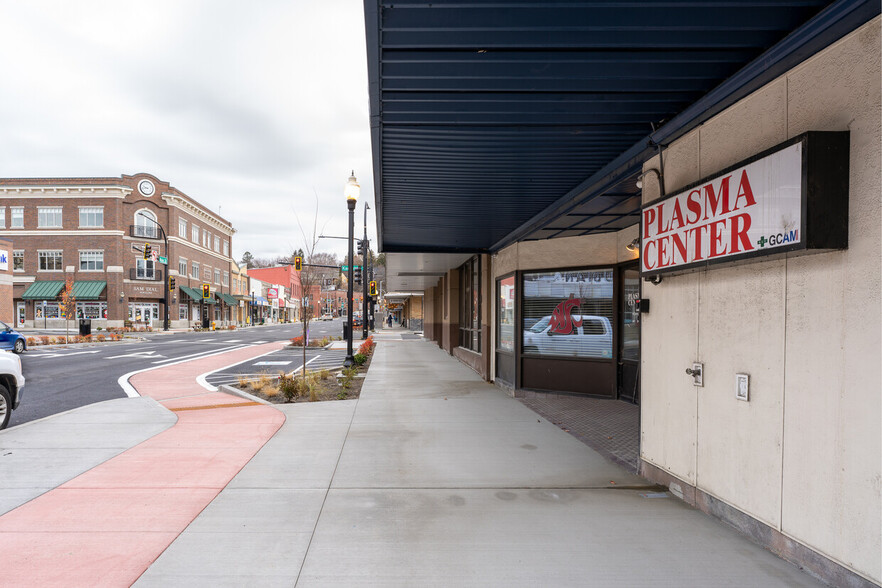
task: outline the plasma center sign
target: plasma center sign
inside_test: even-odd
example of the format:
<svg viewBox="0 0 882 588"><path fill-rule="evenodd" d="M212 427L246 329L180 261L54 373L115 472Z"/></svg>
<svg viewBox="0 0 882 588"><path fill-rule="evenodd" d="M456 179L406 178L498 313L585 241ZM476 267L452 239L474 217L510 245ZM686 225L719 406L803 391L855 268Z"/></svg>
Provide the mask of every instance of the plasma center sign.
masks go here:
<svg viewBox="0 0 882 588"><path fill-rule="evenodd" d="M672 196L643 207L641 213L641 268L644 275L681 271L714 263L808 249L820 250L841 249L847 245L848 133L818 133L805 134L715 176L700 182Z"/></svg>

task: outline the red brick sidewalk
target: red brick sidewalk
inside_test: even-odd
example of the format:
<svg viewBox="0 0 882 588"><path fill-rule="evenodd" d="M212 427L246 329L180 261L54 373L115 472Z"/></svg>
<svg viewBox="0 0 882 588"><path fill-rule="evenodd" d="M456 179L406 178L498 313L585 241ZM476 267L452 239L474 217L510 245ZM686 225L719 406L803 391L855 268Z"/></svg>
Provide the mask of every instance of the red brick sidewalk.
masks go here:
<svg viewBox="0 0 882 588"><path fill-rule="evenodd" d="M130 586L281 427L285 416L276 409L221 393L209 393L194 381L200 374L279 349L283 343L271 343L212 356L137 374L129 381L141 395L152 397L177 414L178 422L167 430L0 517L4 586Z"/></svg>

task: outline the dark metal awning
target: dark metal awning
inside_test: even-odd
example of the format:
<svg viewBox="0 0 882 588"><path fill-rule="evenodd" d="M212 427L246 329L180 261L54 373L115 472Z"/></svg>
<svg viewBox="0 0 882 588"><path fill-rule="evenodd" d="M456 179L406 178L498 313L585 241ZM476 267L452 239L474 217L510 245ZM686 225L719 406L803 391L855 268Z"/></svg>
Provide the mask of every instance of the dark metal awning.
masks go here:
<svg viewBox="0 0 882 588"><path fill-rule="evenodd" d="M403 3L365 0L374 173L380 249L387 252L473 252L494 250L516 240L613 231L637 222L639 199L634 176L653 149L648 139L666 143L879 13L879 3L859 0L757 0L673 2L554 2L452 0L441 4L428 0ZM585 202L606 194L603 202Z"/></svg>

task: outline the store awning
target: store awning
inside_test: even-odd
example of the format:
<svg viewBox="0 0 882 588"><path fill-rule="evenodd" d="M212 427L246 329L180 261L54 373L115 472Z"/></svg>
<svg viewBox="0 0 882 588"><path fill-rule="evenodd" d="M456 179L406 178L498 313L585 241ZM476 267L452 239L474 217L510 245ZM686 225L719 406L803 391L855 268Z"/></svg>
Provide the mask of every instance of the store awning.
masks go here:
<svg viewBox="0 0 882 588"><path fill-rule="evenodd" d="M253 301L254 299L254 304L260 306L265 306L269 305L269 301L265 298L260 296L254 296Z"/></svg>
<svg viewBox="0 0 882 588"><path fill-rule="evenodd" d="M21 297L26 300L54 300L58 295L64 286L64 281L38 281L31 284Z"/></svg>
<svg viewBox="0 0 882 588"><path fill-rule="evenodd" d="M238 300L234 296L224 293L216 293L216 296L221 300L228 305L238 306Z"/></svg>
<svg viewBox="0 0 882 588"><path fill-rule="evenodd" d="M98 300L101 294L106 289L106 281L75 281L73 291L74 298L79 301L94 300Z"/></svg>
<svg viewBox="0 0 882 588"><path fill-rule="evenodd" d="M197 292L195 289L184 286L180 286L180 290L185 294L191 299L198 302L202 300L201 293Z"/></svg>
<svg viewBox="0 0 882 588"><path fill-rule="evenodd" d="M202 297L201 290L184 286L180 286L180 289L191 299L195 302L204 302L207 304L215 304L215 298L203 299Z"/></svg>
<svg viewBox="0 0 882 588"><path fill-rule="evenodd" d="M252 299L250 295L233 295L234 298L239 301L251 302Z"/></svg>

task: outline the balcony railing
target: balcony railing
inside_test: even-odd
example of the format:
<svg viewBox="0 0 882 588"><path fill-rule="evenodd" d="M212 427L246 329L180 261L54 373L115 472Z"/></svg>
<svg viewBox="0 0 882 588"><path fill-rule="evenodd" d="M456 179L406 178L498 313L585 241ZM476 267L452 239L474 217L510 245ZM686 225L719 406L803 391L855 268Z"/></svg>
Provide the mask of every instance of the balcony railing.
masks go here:
<svg viewBox="0 0 882 588"><path fill-rule="evenodd" d="M163 277L163 274L162 270L158 270L145 268L130 268L130 280L151 281L162 281Z"/></svg>
<svg viewBox="0 0 882 588"><path fill-rule="evenodd" d="M160 239L161 232L158 227L154 225L130 225L130 237L149 239Z"/></svg>

